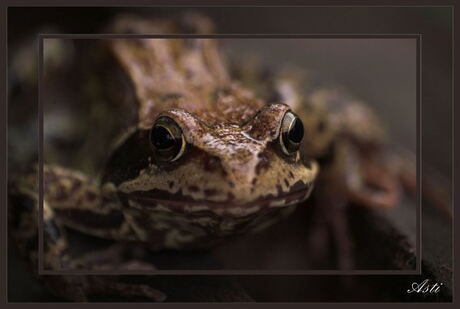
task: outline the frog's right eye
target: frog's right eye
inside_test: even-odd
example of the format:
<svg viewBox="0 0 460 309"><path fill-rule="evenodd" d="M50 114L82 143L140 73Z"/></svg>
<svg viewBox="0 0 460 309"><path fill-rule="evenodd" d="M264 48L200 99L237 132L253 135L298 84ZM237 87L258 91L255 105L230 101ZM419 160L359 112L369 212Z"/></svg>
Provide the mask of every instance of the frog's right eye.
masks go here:
<svg viewBox="0 0 460 309"><path fill-rule="evenodd" d="M154 124L150 132L150 142L153 149L155 153L156 158L161 161L168 161L172 162L180 158L183 154L185 150L186 142L183 134L181 129L175 121L169 117L163 116L157 119Z"/></svg>

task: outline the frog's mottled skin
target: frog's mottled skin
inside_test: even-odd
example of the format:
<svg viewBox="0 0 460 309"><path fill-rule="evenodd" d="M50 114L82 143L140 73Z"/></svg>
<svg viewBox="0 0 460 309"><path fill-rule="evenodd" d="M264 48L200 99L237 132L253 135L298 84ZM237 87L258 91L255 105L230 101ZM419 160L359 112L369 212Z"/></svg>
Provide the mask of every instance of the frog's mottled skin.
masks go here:
<svg viewBox="0 0 460 309"><path fill-rule="evenodd" d="M105 59L110 59L128 85L125 91L131 91L132 95L120 96L113 95L110 101L121 118L125 115L129 123L120 130L121 135L107 160L100 180L72 169L47 163L44 170L45 269L88 268L69 256L63 226L96 236L118 240L144 242L150 249L208 247L236 235L259 230L269 225L308 197L318 177L318 201L325 201L325 211L350 200L369 206L392 206L395 201L395 186L383 171L373 185L382 189L379 195L365 188L365 182L370 180L365 171L377 168L372 154L384 138L383 130L372 112L339 90L323 89L302 93L301 79L294 73L274 74L267 80L242 68L235 76L231 76L217 48L215 39L143 39L109 39L103 43ZM135 17L123 17L116 19L106 32L121 33L160 34L193 32L210 33L213 25L206 19L191 15L177 23L167 20L154 21ZM162 115L173 119L181 129L186 142L185 152L179 159L172 162L157 161L150 145L149 133L156 120ZM280 148L280 130L283 117L289 111L293 111L302 119L305 134L300 151L287 155ZM22 178L15 192L28 197L30 203L36 201L35 176ZM81 288L78 296L63 292L64 296L82 300L90 288ZM252 83L259 85L262 92L243 87ZM28 211L19 216L33 222ZM335 230L335 236L345 231L340 228ZM113 89L117 94L123 90Z"/></svg>

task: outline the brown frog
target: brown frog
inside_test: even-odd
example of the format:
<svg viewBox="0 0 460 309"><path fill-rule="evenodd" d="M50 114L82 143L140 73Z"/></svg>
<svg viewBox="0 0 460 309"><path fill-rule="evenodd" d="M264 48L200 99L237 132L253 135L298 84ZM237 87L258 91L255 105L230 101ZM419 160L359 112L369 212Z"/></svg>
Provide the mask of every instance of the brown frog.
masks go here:
<svg viewBox="0 0 460 309"><path fill-rule="evenodd" d="M107 112L98 121L99 125L116 110L117 117L109 136L120 135L105 162L101 176L88 175L74 169L47 162L43 168L44 202L43 206L45 246L44 269L94 269L103 266L75 259L70 255L64 227L99 237L117 240L139 242L154 250L169 248L179 249L211 247L231 237L265 228L308 198L317 180L315 195L325 217L328 210L339 211L350 201L371 207L390 207L396 203L397 194L396 173L389 171L378 158L384 132L376 116L362 104L338 89L321 89L303 93L301 80L296 73L276 74L267 79L243 68L231 77L214 39L118 38L103 41L104 57L123 78L126 89L111 91ZM75 300L84 300L93 293L120 293L128 295L143 295L158 300L165 298L160 292L146 286L130 287L91 276L52 276L51 285L74 287L57 289L58 295ZM191 15L178 22L127 17L117 18L107 32L129 34L211 33L213 26L206 18ZM35 227L37 204L36 173L20 179L13 189L13 196L19 196L24 206L19 211L16 229ZM346 231L346 223L340 220L330 224L337 239ZM345 240L340 244L345 256L341 268L351 268L351 258L346 254L348 246ZM16 233L20 244L37 234ZM93 145L106 145L106 140L96 140ZM264 87L244 88L252 82ZM130 91L130 95L114 96L122 91Z"/></svg>

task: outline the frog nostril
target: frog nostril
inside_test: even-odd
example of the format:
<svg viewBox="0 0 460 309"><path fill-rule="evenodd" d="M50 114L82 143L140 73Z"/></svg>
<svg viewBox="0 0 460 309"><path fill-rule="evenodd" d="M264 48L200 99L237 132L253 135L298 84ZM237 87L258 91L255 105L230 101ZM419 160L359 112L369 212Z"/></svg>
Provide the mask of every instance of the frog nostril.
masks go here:
<svg viewBox="0 0 460 309"><path fill-rule="evenodd" d="M222 165L221 159L219 157L211 155L206 155L203 160L203 169L207 172L217 174L224 176L226 175L226 172Z"/></svg>

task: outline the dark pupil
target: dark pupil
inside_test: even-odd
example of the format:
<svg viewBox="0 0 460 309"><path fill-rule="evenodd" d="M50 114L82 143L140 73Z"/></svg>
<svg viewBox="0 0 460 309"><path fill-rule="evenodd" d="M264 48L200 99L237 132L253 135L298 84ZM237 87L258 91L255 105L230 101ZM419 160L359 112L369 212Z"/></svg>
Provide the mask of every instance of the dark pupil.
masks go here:
<svg viewBox="0 0 460 309"><path fill-rule="evenodd" d="M304 128L302 123L300 119L296 118L293 121L293 123L288 133L288 137L292 142L296 143L300 143L302 140L304 133Z"/></svg>
<svg viewBox="0 0 460 309"><path fill-rule="evenodd" d="M153 128L152 135L152 142L154 146L158 149L162 150L167 149L175 145L175 140L174 138L167 129L161 126L156 126Z"/></svg>

